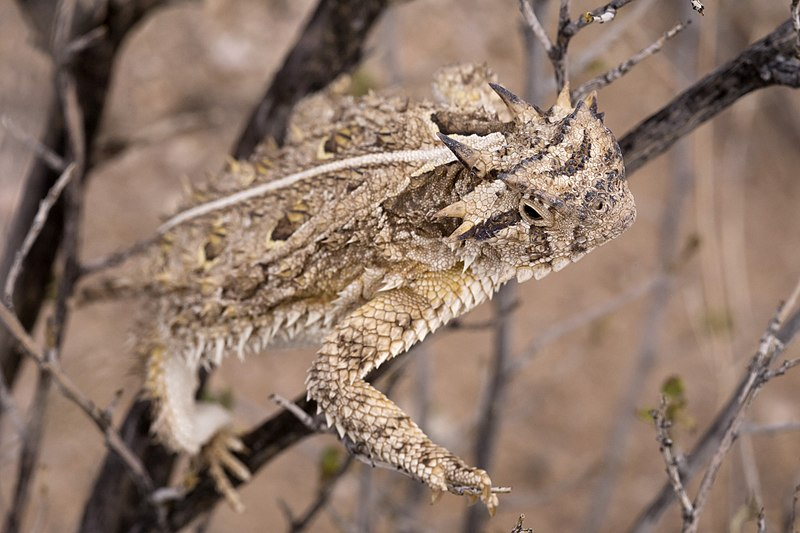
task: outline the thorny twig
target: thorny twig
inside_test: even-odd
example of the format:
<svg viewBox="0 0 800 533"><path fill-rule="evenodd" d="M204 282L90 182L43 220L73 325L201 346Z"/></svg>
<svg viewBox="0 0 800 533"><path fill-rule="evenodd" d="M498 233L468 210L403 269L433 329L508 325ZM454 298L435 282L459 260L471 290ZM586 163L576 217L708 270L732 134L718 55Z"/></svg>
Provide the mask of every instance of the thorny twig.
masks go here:
<svg viewBox="0 0 800 533"><path fill-rule="evenodd" d="M683 533L696 533L698 526L699 516L707 500L717 475L724 459L737 437L747 411L760 390L775 374L769 374L770 367L785 348L785 343L778 339L778 333L800 296L800 280L785 304L780 306L763 335L757 352L753 358L744 381L744 386L737 399L737 410L733 418L724 430L722 437L698 489L693 505L693 512L684 517Z"/></svg>
<svg viewBox="0 0 800 533"><path fill-rule="evenodd" d="M723 460L741 430L745 414L763 385L773 377L778 376L770 368L785 349L788 344L800 329L800 310L796 311L790 316L790 311L795 307L800 296L800 282L798 282L787 301L779 308L762 337L759 348L748 367L748 371L728 404L723 408L711 427L681 465L681 482L687 483L696 469L710 443L718 443L691 507L691 512L686 512L685 503L682 533L692 533L697 531L699 517ZM658 502L660 506L654 509L652 504L637 521L631 531L644 531L653 521L670 499L659 498ZM670 479L670 485L674 494L674 485Z"/></svg>
<svg viewBox="0 0 800 533"><path fill-rule="evenodd" d="M52 170L58 172L62 172L66 169L66 164L63 158L55 152L52 149L22 130L11 118L4 114L0 115L0 125L4 128L16 139L29 149Z"/></svg>
<svg viewBox="0 0 800 533"><path fill-rule="evenodd" d="M118 454L128 468L131 475L144 494L149 495L153 489L153 485L146 471L136 456L126 446L119 435L113 428L111 421L110 414L101 409L91 400L85 396L78 386L74 384L67 374L63 372L57 360L49 360L36 346L34 341L27 333L12 312L0 304L0 321L19 343L23 350L37 365L41 369L50 373L65 398L75 404L91 419L104 435L110 448Z"/></svg>
<svg viewBox="0 0 800 533"><path fill-rule="evenodd" d="M667 404L665 399L662 395L660 407L651 411L650 414L653 419L656 430L656 438L659 444L659 448L665 463L669 480L681 505L684 517L690 515L694 510L691 500L681 479L680 468L680 460L675 455L673 451L673 441L669 434L671 423L667 418L666 413Z"/></svg>
<svg viewBox="0 0 800 533"><path fill-rule="evenodd" d="M56 182L42 201L21 247L16 253L15 257L4 286L4 299L7 306L13 310L13 294L17 279L21 271L23 263L29 252L44 226L51 209L61 195L64 189L72 179L77 169L76 165L73 161L64 170Z"/></svg>
<svg viewBox="0 0 800 533"><path fill-rule="evenodd" d="M655 42L632 56L614 68L588 81L575 90L572 95L573 100L577 101L582 99L592 91L601 89L629 72L632 68L645 59L659 52L667 41L682 31L691 21L684 23L679 23L671 29L666 32Z"/></svg>
<svg viewBox="0 0 800 533"><path fill-rule="evenodd" d="M534 530L531 528L524 528L524 524L525 515L520 513L517 523L513 529L512 529L511 533L534 533Z"/></svg>

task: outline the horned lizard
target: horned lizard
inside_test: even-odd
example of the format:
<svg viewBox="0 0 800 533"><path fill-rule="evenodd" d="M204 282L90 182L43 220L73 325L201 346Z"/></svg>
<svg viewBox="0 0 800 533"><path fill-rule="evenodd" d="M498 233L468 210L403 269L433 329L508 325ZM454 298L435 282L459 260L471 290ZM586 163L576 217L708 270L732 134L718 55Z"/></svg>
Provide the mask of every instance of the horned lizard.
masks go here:
<svg viewBox="0 0 800 533"><path fill-rule="evenodd" d="M499 503L489 475L435 443L394 403L364 380L370 372L489 297L508 280L539 279L583 257L587 252L621 234L635 219L634 201L626 183L620 149L597 109L594 95L572 107L567 88L546 113L498 85L487 68L467 65L444 69L435 82L436 103L372 94L357 99L329 92L301 104L292 121L287 141L281 149L265 145L251 160L235 162L190 197L176 215L162 224L160 244L148 255L147 324L139 336L148 363L145 390L154 403L154 432L168 447L195 455L212 442L212 472L229 499L237 501L222 469L244 478L248 473L230 452L239 445L227 430L231 417L219 404L194 401L199 368L218 366L229 353L244 356L272 345L314 342L320 347L306 378L307 391L330 426L373 462L389 465L427 484L437 495L444 491L479 496L491 513Z"/></svg>

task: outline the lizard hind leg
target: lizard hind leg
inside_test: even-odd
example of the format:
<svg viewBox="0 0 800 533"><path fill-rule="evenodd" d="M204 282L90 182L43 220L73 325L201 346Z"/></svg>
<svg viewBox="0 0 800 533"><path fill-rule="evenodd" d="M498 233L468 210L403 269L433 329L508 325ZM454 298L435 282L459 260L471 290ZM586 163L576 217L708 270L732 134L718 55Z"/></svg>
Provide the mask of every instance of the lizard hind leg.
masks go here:
<svg viewBox="0 0 800 533"><path fill-rule="evenodd" d="M444 492L479 495L492 515L498 503L490 478L485 471L468 466L463 460L443 447L436 444L393 402L365 381L364 377L383 362L404 352L443 321L431 309L442 307L406 287L379 293L338 324L325 340L308 374L307 383L309 396L317 402L330 424L334 425L341 436L349 439L374 462L387 464L423 482L432 489L435 497Z"/></svg>
<svg viewBox="0 0 800 533"><path fill-rule="evenodd" d="M146 394L153 403L153 431L161 442L174 451L186 453L199 460L200 464L207 465L218 489L236 511L244 509L239 497L225 471L244 482L250 478L250 471L232 454L245 448L230 427L231 419L230 413L220 404L195 400L195 394L198 387L198 367L189 363L186 359L159 346L150 349L147 361Z"/></svg>

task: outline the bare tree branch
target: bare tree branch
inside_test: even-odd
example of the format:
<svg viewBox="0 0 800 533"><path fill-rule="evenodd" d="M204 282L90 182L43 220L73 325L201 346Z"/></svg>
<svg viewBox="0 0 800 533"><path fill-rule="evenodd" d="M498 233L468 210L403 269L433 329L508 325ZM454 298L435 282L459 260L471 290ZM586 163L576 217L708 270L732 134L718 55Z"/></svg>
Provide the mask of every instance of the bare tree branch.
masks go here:
<svg viewBox="0 0 800 533"><path fill-rule="evenodd" d="M19 250L16 254L4 286L4 299L7 306L13 310L14 288L22 267L22 265L45 224L51 209L59 198L62 192L74 175L76 170L75 162L69 164L41 202L37 212Z"/></svg>
<svg viewBox="0 0 800 533"><path fill-rule="evenodd" d="M717 416L681 465L681 477L684 484L688 483L706 461L709 455L717 451L724 437L734 425L745 407L752 402L751 394L762 386L769 367L762 364L766 358L773 363L800 330L800 310L791 315L787 314L793 300L797 298L799 283L790 298L779 312L777 323L783 325L772 335L769 329L764 338L773 346L765 359L761 354L766 341L762 342L762 346L754 358L748 371ZM639 533L650 531L655 525L657 521L674 499L674 494L671 484L666 483L658 494L636 519L629 531ZM734 427L734 434L739 428Z"/></svg>
<svg viewBox="0 0 800 533"><path fill-rule="evenodd" d="M680 503L682 511L684 517L688 516L694 512L694 508L692 503L681 480L679 459L675 455L673 451L673 441L669 434L669 429L672 423L667 419L666 412L667 405L664 397L662 396L660 408L652 411L650 413L653 418L656 431L656 437L659 444L659 448L665 463L669 481Z"/></svg>
<svg viewBox="0 0 800 533"><path fill-rule="evenodd" d="M753 44L732 60L714 70L623 136L619 142L625 158L627 173L632 173L644 164L667 150L677 141L745 95L755 90L774 85L783 85L796 88L800 87L800 59L794 55L795 34L791 21L787 20L766 37Z"/></svg>
<svg viewBox="0 0 800 533"><path fill-rule="evenodd" d="M520 0L520 9L526 22L533 33L541 43L546 53L549 54L553 48L553 44L550 40L535 13L533 8L530 4L530 0Z"/></svg>
<svg viewBox="0 0 800 533"><path fill-rule="evenodd" d="M659 52L667 41L682 31L689 23L678 24L666 32L654 43L638 52L614 68L588 81L572 92L573 101L581 100L593 90L598 90L610 84L617 79L628 73L631 69L645 59Z"/></svg>
<svg viewBox="0 0 800 533"><path fill-rule="evenodd" d="M52 32L60 26L52 21L57 10L54 2L46 0L40 2L20 2L20 8L35 29L39 30L38 41L52 47L49 51L54 63L68 69L74 77L79 105L83 112L83 136L88 154L95 138L103 111L111 75L112 64L118 49L130 30L152 10L163 4L163 0L138 0L134 1L114 0L91 6L78 2L69 28L61 27L62 36L56 39ZM37 319L47 286L43 281L49 278L61 240L64 224L62 202L57 202L23 264L14 292L14 309L26 329L30 329ZM0 263L0 279L5 279L38 210L39 203L58 179L60 171L51 169L47 161L38 158L26 179ZM41 142L43 149L51 151L66 160L68 140L61 103L55 94L49 104L48 130ZM9 387L13 387L22 356L13 349L15 340L0 330L0 366ZM68 43L61 49L54 43Z"/></svg>
<svg viewBox="0 0 800 533"><path fill-rule="evenodd" d="M295 45L289 53L266 95L254 112L249 123L236 148L237 157L248 158L257 143L270 136L281 140L291 110L295 103L311 92L321 89L331 80L356 64L368 32L388 2L381 0L371 0L367 2L320 0L316 10ZM130 482L120 471L122 465L110 454L106 459L85 508L81 531L93 531L100 527L105 531L121 531L134 527L146 529L157 523L151 512L137 515L139 495L131 489ZM246 436L243 440L252 453L247 456L245 462L251 472L255 472L281 451L308 435L310 431L291 414L283 411ZM137 402L127 416L121 430L129 447L147 454L142 460L156 483L165 482L172 465L166 450L150 442L148 402ZM178 529L215 504L219 496L210 478L205 475L191 492L172 507L168 522L171 528ZM299 397L294 401L309 414L314 414L315 405ZM129 251L123 251L117 259L128 257ZM139 243L136 248L143 249L148 243ZM108 494L118 494L118 498L110 499Z"/></svg>
<svg viewBox="0 0 800 533"><path fill-rule="evenodd" d="M285 59L281 68L275 75L273 82L253 113L233 152L234 158L247 159L259 144L269 137L282 144L288 118L295 104L306 95L321 90L338 76L353 69L360 61L366 36L388 4L388 0L337 1L321 0L299 39Z"/></svg>

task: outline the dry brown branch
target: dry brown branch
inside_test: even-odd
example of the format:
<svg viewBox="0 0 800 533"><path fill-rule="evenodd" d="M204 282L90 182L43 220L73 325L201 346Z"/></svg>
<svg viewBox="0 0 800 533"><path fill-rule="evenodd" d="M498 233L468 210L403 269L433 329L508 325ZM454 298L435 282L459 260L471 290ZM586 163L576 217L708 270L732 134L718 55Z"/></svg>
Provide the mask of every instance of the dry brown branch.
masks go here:
<svg viewBox="0 0 800 533"><path fill-rule="evenodd" d="M0 322L19 344L26 355L32 359L40 369L51 375L64 397L79 407L94 423L103 434L109 446L123 461L144 496L148 496L154 489L153 484L143 466L136 455L127 447L112 425L109 412L102 410L77 387L68 375L63 372L58 361L47 356L40 351L33 340L13 313L4 306L0 306Z"/></svg>
<svg viewBox="0 0 800 533"><path fill-rule="evenodd" d="M665 398L662 396L660 407L650 412L653 419L656 430L656 438L659 444L659 450L664 460L669 480L681 506L683 516L689 516L695 511L692 502L687 493L685 487L682 482L680 472L680 460L673 452L673 441L669 434L671 423L668 419L666 413L667 404Z"/></svg>
<svg viewBox="0 0 800 533"><path fill-rule="evenodd" d="M57 154L51 147L32 137L21 129L17 124L3 113L0 117L0 125L4 128L16 139L27 148L33 152L49 169L55 172L63 173L66 165L62 157Z"/></svg>
<svg viewBox="0 0 800 533"><path fill-rule="evenodd" d="M535 13L533 8L530 4L530 0L519 0L520 9L526 22L533 33L542 45L546 53L549 54L553 48L553 44L549 38Z"/></svg>
<svg viewBox="0 0 800 533"><path fill-rule="evenodd" d="M47 220L50 211L60 197L64 189L74 176L76 169L75 162L69 164L41 202L37 212L19 250L16 254L4 286L4 296L5 304L13 310L14 288L23 264L33 245L40 234Z"/></svg>
<svg viewBox="0 0 800 533"><path fill-rule="evenodd" d="M678 24L663 34L659 39L649 46L643 49L612 69L588 81L572 92L572 96L575 101L582 99L592 91L601 89L629 72L632 68L645 59L659 52L667 41L682 31L690 22Z"/></svg>
<svg viewBox="0 0 800 533"><path fill-rule="evenodd" d="M662 109L645 120L622 137L619 143L625 157L626 171L630 174L655 157L666 151L677 141L745 95L755 90L774 85L782 85L796 88L800 86L800 58L794 56L795 33L791 21L787 20L768 35L747 48L735 58L714 70L675 98Z"/></svg>
<svg viewBox="0 0 800 533"><path fill-rule="evenodd" d="M770 367L784 350L786 345L778 339L778 332L788 317L789 312L794 308L800 295L800 280L785 304L781 305L763 335L757 352L753 358L744 381L744 386L737 400L737 408L732 419L725 429L710 462L707 470L702 479L693 503L693 512L684 516L683 533L695 533L698 529L700 515L706 503L712 487L724 459L737 437L747 411L761 389L774 375L770 373Z"/></svg>
<svg viewBox="0 0 800 533"><path fill-rule="evenodd" d="M748 371L742 379L729 399L681 465L681 478L684 484L688 484L710 455L714 454L698 493L704 492L699 507L697 496L693 504L696 517L704 502L722 459L740 430L744 414L762 386L770 379L770 367L780 356L788 344L800 330L800 309L789 316L789 311L793 308L800 293L800 283L798 283L786 303L781 306L764 334L758 351L751 362ZM629 531L638 533L650 531L659 518L674 499L674 494L671 484L667 483L653 500L637 518Z"/></svg>

